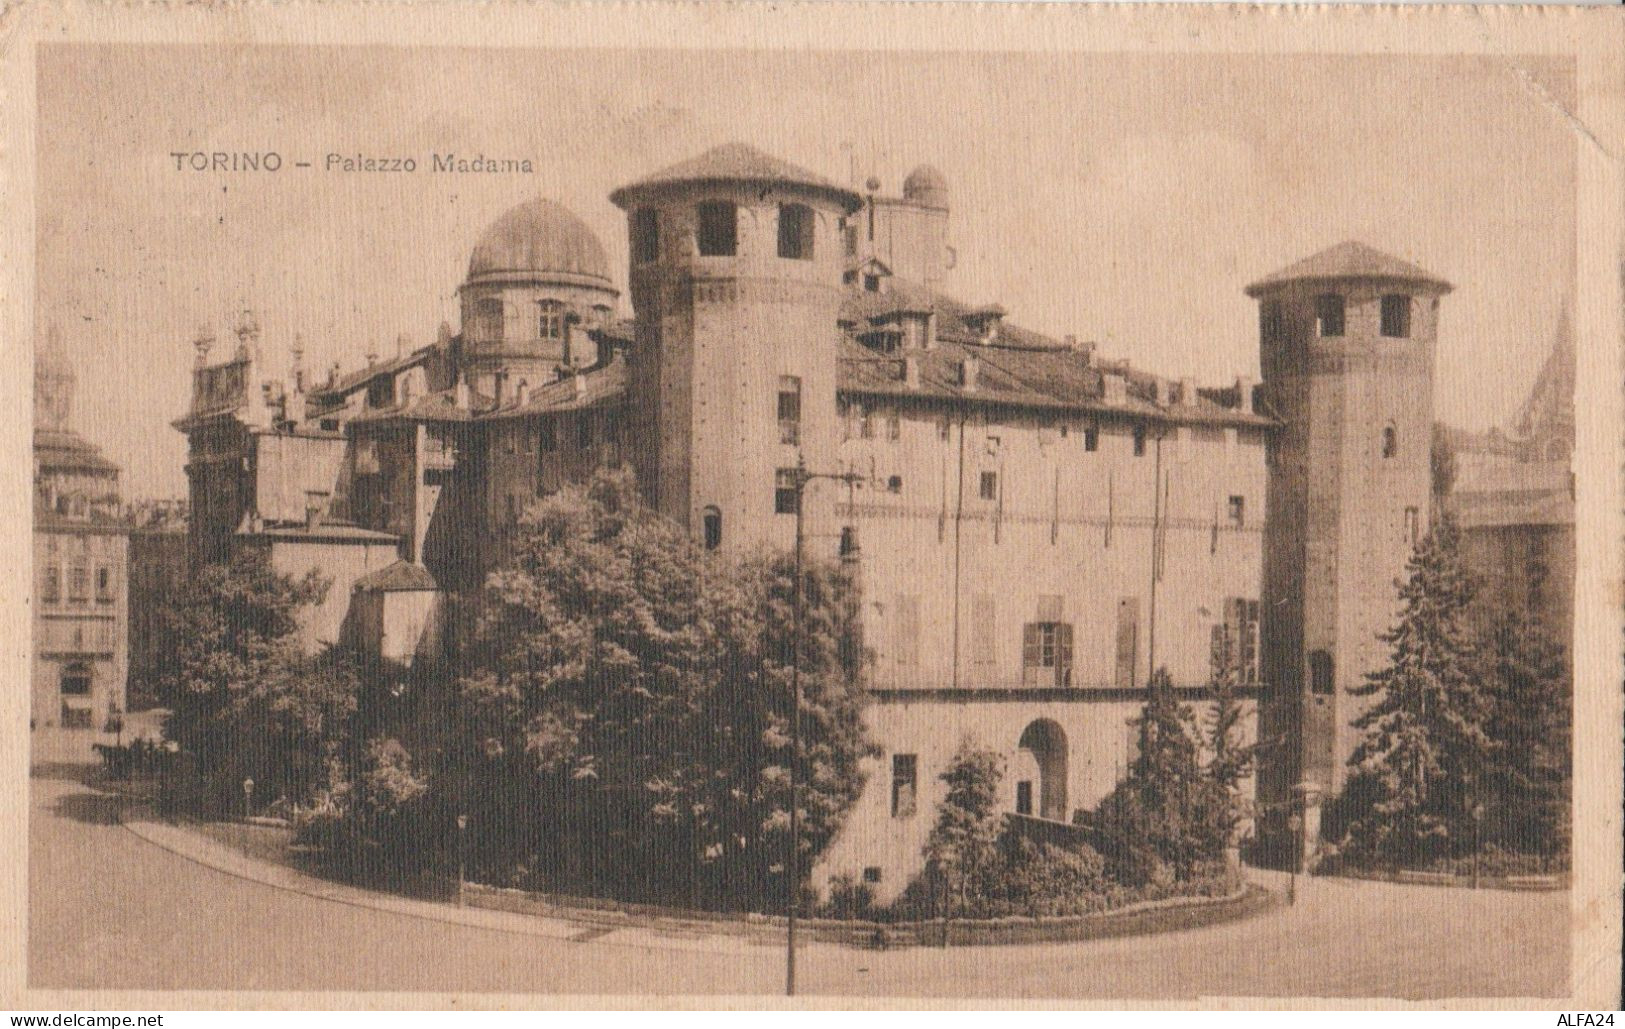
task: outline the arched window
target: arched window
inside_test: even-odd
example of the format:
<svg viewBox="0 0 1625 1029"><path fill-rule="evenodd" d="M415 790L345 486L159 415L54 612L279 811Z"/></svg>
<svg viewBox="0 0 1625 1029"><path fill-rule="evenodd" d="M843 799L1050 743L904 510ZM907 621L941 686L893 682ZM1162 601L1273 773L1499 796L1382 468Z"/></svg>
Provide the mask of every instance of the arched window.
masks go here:
<svg viewBox="0 0 1625 1029"><path fill-rule="evenodd" d="M1329 697L1334 691L1334 665L1332 656L1326 650L1317 650L1310 653L1308 660L1309 665L1311 694Z"/></svg>
<svg viewBox="0 0 1625 1029"><path fill-rule="evenodd" d="M714 505L705 507L702 520L704 544L706 550L715 550L719 548L722 540L722 516L720 510Z"/></svg>
<svg viewBox="0 0 1625 1029"><path fill-rule="evenodd" d="M1396 457L1398 450L1397 429L1391 424L1384 427L1382 434L1381 454L1384 459Z"/></svg>
<svg viewBox="0 0 1625 1029"><path fill-rule="evenodd" d="M552 300L545 300L540 302L539 307L540 311L538 337L543 340L561 340L564 335L564 306L560 302Z"/></svg>
<svg viewBox="0 0 1625 1029"><path fill-rule="evenodd" d="M474 306L474 323L472 335L474 339L484 341L498 341L503 338L504 320L504 309L502 299L493 297L477 300Z"/></svg>

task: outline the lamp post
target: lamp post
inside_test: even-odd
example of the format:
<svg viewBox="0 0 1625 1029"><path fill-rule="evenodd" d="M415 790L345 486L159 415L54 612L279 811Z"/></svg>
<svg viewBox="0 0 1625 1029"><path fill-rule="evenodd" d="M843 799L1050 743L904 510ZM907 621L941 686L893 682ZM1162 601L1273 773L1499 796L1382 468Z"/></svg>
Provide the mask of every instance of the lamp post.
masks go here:
<svg viewBox="0 0 1625 1029"><path fill-rule="evenodd" d="M252 816L252 798L255 782L250 776L243 780L242 788L244 796L244 814L245 820Z"/></svg>
<svg viewBox="0 0 1625 1029"><path fill-rule="evenodd" d="M1474 826L1474 839L1472 885L1475 891L1480 885L1481 826L1485 811L1483 803L1475 801L1470 811Z"/></svg>
<svg viewBox="0 0 1625 1029"><path fill-rule="evenodd" d="M1289 905L1295 905L1296 893L1296 881L1303 846L1301 833L1303 822L1302 816L1294 810L1287 821L1291 836L1291 861L1289 875Z"/></svg>
<svg viewBox="0 0 1625 1029"><path fill-rule="evenodd" d="M459 814L456 819L457 837L458 871L457 904L460 907L464 906L464 897L466 877L466 859L465 832L467 825L467 814Z"/></svg>
<svg viewBox="0 0 1625 1029"><path fill-rule="evenodd" d="M791 750L789 777L790 807L790 833L787 866L788 891L786 973L786 996L793 996L795 992L797 918L800 898L799 811L800 712L801 704L800 659L804 614L803 566L804 538L804 494L809 482L816 479L841 481L854 486L864 478L852 472L811 472L806 467L804 457L798 454L797 464L793 472L795 507L794 575L792 636L790 652L792 708L790 720Z"/></svg>

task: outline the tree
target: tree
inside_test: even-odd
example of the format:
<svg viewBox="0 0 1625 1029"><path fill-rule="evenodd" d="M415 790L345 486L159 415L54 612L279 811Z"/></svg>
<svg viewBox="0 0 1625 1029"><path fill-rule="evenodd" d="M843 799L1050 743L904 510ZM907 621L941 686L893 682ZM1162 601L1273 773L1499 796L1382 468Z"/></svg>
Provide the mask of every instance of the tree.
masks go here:
<svg viewBox="0 0 1625 1029"><path fill-rule="evenodd" d="M1451 492L1458 473L1455 444L1451 438L1449 428L1442 423L1435 422L1432 427L1430 446L1430 467L1431 487L1436 503Z"/></svg>
<svg viewBox="0 0 1625 1029"><path fill-rule="evenodd" d="M997 809L998 791L1004 773L1003 760L999 753L978 746L970 737L962 740L951 762L940 777L948 789L938 808L937 819L922 851L932 876L940 882L948 897L957 899L957 908L964 910L970 896L979 894L980 881L997 859L1003 819Z"/></svg>
<svg viewBox="0 0 1625 1029"><path fill-rule="evenodd" d="M244 548L227 564L206 566L159 620L170 657L159 685L169 713L164 733L195 757L217 804L234 804L243 778L254 778L256 797L302 800L326 780L328 763L337 757L357 704L358 681L352 665L340 654L306 655L297 636L300 610L320 602L329 585L314 571L298 579L274 571L265 552Z"/></svg>
<svg viewBox="0 0 1625 1029"><path fill-rule="evenodd" d="M1223 625L1215 627L1211 657L1212 671L1211 695L1212 707L1206 720L1204 741L1209 755L1206 775L1217 791L1212 808L1215 819L1214 831L1222 836L1227 846L1235 842L1237 829L1250 813L1250 807L1241 790L1241 781L1253 770L1254 749L1243 741L1243 725L1246 713L1241 699L1236 656L1236 641Z"/></svg>
<svg viewBox="0 0 1625 1029"><path fill-rule="evenodd" d="M1349 764L1369 777L1364 787L1374 799L1366 811L1351 814L1349 849L1400 864L1415 864L1462 851L1473 840L1472 809L1482 783L1491 742L1484 728L1489 712L1486 694L1476 682L1474 645L1467 627L1467 611L1474 589L1458 555L1458 531L1447 516L1418 544L1407 563L1408 579L1398 585L1402 609L1395 627L1380 637L1392 650L1388 664L1350 692L1377 700L1351 723L1364 734L1349 758Z"/></svg>
<svg viewBox="0 0 1625 1029"><path fill-rule="evenodd" d="M1566 854L1570 838L1572 688L1563 646L1537 618L1505 611L1494 620L1482 640L1480 680L1490 693L1490 710L1486 730L1492 744L1481 795L1489 800L1487 840L1519 853Z"/></svg>
<svg viewBox="0 0 1625 1029"><path fill-rule="evenodd" d="M1160 669L1151 677L1141 715L1136 719L1138 746L1126 776L1096 809L1096 824L1101 849L1112 877L1133 887L1167 878L1190 878L1221 857L1229 839L1223 828L1231 800L1199 763L1194 716L1188 707L1178 702L1167 669Z"/></svg>
<svg viewBox="0 0 1625 1029"><path fill-rule="evenodd" d="M783 903L789 805L791 619L795 580L789 559L761 555L739 563L701 549L682 528L643 505L630 472L605 472L534 505L524 516L512 563L490 576L460 686L467 723L476 743L464 806L478 831L471 859L484 875L649 900L757 908ZM805 618L799 655L802 687L802 838L809 857L826 845L862 787L861 759L869 750L861 717L863 656L856 585L840 566L812 562L804 575Z"/></svg>

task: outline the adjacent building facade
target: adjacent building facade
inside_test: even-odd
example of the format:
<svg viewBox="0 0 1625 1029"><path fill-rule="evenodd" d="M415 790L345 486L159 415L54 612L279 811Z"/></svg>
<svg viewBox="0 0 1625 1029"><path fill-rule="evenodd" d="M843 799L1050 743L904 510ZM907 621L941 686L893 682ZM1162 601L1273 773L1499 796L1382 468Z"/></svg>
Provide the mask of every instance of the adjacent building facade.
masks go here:
<svg viewBox="0 0 1625 1029"><path fill-rule="evenodd" d="M70 427L77 376L54 331L36 351L34 429L33 567L35 572L31 698L31 725L101 730L112 712L125 710L128 661L128 531L122 515L118 466Z"/></svg>
<svg viewBox="0 0 1625 1029"><path fill-rule="evenodd" d="M289 572L319 566L336 584L308 627L313 645L348 637L404 665L455 649L454 623L436 612L501 564L526 504L605 465L631 465L651 505L723 553L794 545L797 469L854 476L854 481L814 480L803 497L808 552L857 563L872 651L870 724L883 752L847 825L814 872L815 886L843 873L866 881L883 901L915 873L949 758L967 736L1007 754L1005 804L1015 819L1084 820L1133 760L1133 725L1151 672L1164 667L1187 702L1204 703L1215 642L1227 641L1268 738L1259 798L1279 810L1307 780L1335 789L1351 743L1344 690L1384 657L1374 639L1396 610L1392 582L1427 518L1432 365L1442 279L1356 243L1337 246L1247 288L1260 302L1263 379L1208 387L1135 369L1071 338L1055 339L1019 327L998 304L969 304L949 294L951 191L937 170L916 168L897 197L856 191L736 143L614 190L629 225L631 320L616 318L617 291L601 246L579 219L558 205L532 200L499 217L472 251L459 330L316 382L295 342L282 373L268 372L254 317L244 316L231 359L211 364L211 336L200 333L191 410L175 425L188 434L192 557L214 561L239 546L263 547Z"/></svg>

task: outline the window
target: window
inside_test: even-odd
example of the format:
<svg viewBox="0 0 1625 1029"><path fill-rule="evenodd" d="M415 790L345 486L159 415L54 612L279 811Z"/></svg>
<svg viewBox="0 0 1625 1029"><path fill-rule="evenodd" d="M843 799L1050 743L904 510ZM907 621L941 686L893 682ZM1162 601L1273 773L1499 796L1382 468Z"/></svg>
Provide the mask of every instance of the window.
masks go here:
<svg viewBox="0 0 1625 1029"><path fill-rule="evenodd" d="M96 599L102 603L110 603L115 599L113 587L112 570L107 567L99 567L96 571Z"/></svg>
<svg viewBox="0 0 1625 1029"><path fill-rule="evenodd" d="M61 598L62 579L61 568L55 565L46 567L41 593L42 603L58 603Z"/></svg>
<svg viewBox="0 0 1625 1029"><path fill-rule="evenodd" d="M887 438L891 441L896 441L900 439L901 430L900 425L900 416L895 410L887 415Z"/></svg>
<svg viewBox="0 0 1625 1029"><path fill-rule="evenodd" d="M1133 430L1133 452L1134 456L1144 456L1146 449L1147 432L1145 426L1141 425L1136 425Z"/></svg>
<svg viewBox="0 0 1625 1029"><path fill-rule="evenodd" d="M1260 313L1260 326L1261 338L1266 340L1278 337L1282 334L1284 326L1283 308L1281 302L1277 300L1266 300L1261 304Z"/></svg>
<svg viewBox="0 0 1625 1029"><path fill-rule="evenodd" d="M1397 338L1408 338L1411 334L1411 322L1412 300L1408 295L1383 295L1381 302L1381 333L1384 337Z"/></svg>
<svg viewBox="0 0 1625 1029"><path fill-rule="evenodd" d="M1323 337L1342 337L1345 331L1345 302L1343 296L1336 294L1324 294L1315 297L1315 306L1318 336Z"/></svg>
<svg viewBox="0 0 1625 1029"><path fill-rule="evenodd" d="M472 336L478 340L499 340L503 338L504 318L503 301L499 298L486 298L476 301L474 307L474 322Z"/></svg>
<svg viewBox="0 0 1625 1029"><path fill-rule="evenodd" d="M1215 674L1222 667L1228 665L1238 685L1256 685L1259 680L1259 604L1257 600L1231 597L1224 600L1223 623L1213 626L1212 651L1211 658Z"/></svg>
<svg viewBox="0 0 1625 1029"><path fill-rule="evenodd" d="M798 376L779 376L777 403L777 414L781 444L795 445L799 443L799 424L801 416L801 380Z"/></svg>
<svg viewBox="0 0 1625 1029"><path fill-rule="evenodd" d="M1413 506L1404 508L1404 516L1405 534L1409 543L1413 546L1418 543L1420 535L1419 509Z"/></svg>
<svg viewBox="0 0 1625 1029"><path fill-rule="evenodd" d="M1084 427L1084 448L1086 452L1097 452L1099 444L1099 429L1097 425L1090 424Z"/></svg>
<svg viewBox="0 0 1625 1029"><path fill-rule="evenodd" d="M1316 650L1309 654L1310 685L1312 694L1323 696L1331 695L1334 691L1334 666L1332 656L1326 650Z"/></svg>
<svg viewBox="0 0 1625 1029"><path fill-rule="evenodd" d="M918 762L916 754L893 754L892 766L891 815L895 818L910 818L916 813L917 807Z"/></svg>
<svg viewBox="0 0 1625 1029"><path fill-rule="evenodd" d="M1397 430L1392 424L1383 428L1381 447L1381 456L1386 459L1395 457L1398 451L1397 436Z"/></svg>
<svg viewBox="0 0 1625 1029"><path fill-rule="evenodd" d="M86 696L91 693L92 675L88 665L76 663L64 667L60 679L60 691L63 695L72 696Z"/></svg>
<svg viewBox="0 0 1625 1029"><path fill-rule="evenodd" d="M870 273L863 276L863 282L864 290L870 292L879 292L880 288L881 280L879 275Z"/></svg>
<svg viewBox="0 0 1625 1029"><path fill-rule="evenodd" d="M585 449L591 447L593 440L593 436L591 416L584 412L579 415L577 422L577 448Z"/></svg>
<svg viewBox="0 0 1625 1029"><path fill-rule="evenodd" d="M634 212L631 224L631 248L634 261L638 263L650 263L659 259L659 228L657 211L649 208L640 208Z"/></svg>
<svg viewBox="0 0 1625 1029"><path fill-rule="evenodd" d="M856 526L843 526L841 530L839 548L839 556L844 558L853 556L859 553L859 547Z"/></svg>
<svg viewBox="0 0 1625 1029"><path fill-rule="evenodd" d="M539 338L543 340L561 340L564 336L564 306L557 301L545 300L539 303Z"/></svg>
<svg viewBox="0 0 1625 1029"><path fill-rule="evenodd" d="M979 488L979 497L984 500L996 500L998 496L998 473L993 471L984 471L980 473Z"/></svg>
<svg viewBox="0 0 1625 1029"><path fill-rule="evenodd" d="M1072 647L1073 643L1072 627L1069 623L1055 622L1028 623L1024 628L1023 643L1023 686L1032 686L1062 688L1071 686Z"/></svg>
<svg viewBox="0 0 1625 1029"><path fill-rule="evenodd" d="M1230 525L1239 528L1245 526L1245 497L1232 494L1228 499L1227 512Z"/></svg>
<svg viewBox="0 0 1625 1029"><path fill-rule="evenodd" d="M702 520L704 545L706 550L715 550L719 548L722 540L722 516L720 510L714 506L707 506L704 511Z"/></svg>
<svg viewBox="0 0 1625 1029"><path fill-rule="evenodd" d="M698 204L698 248L700 256L735 256L737 249L737 210L732 202L719 201Z"/></svg>
<svg viewBox="0 0 1625 1029"><path fill-rule="evenodd" d="M793 468L781 468L776 471L775 480L775 514L796 514L799 508L799 491L797 487L797 470Z"/></svg>
<svg viewBox="0 0 1625 1029"><path fill-rule="evenodd" d="M778 257L786 259L811 260L814 255L814 216L811 209L801 204L782 204L779 208L778 233Z"/></svg>
<svg viewBox="0 0 1625 1029"><path fill-rule="evenodd" d="M69 578L68 595L70 602L82 603L88 600L89 584L89 570L85 565L76 564L70 569Z"/></svg>

